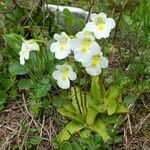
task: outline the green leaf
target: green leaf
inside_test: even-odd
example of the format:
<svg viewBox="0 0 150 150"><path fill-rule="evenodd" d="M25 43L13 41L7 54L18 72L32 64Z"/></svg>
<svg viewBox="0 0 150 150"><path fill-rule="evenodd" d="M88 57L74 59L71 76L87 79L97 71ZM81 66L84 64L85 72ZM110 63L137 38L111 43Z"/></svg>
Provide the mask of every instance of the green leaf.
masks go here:
<svg viewBox="0 0 150 150"><path fill-rule="evenodd" d="M92 132L88 129L84 129L79 132L81 138L88 138L90 136L90 132Z"/></svg>
<svg viewBox="0 0 150 150"><path fill-rule="evenodd" d="M114 86L112 86L108 89L107 94L107 99L105 100L107 100L108 114L111 115L114 113L117 107L117 100L119 93L119 89Z"/></svg>
<svg viewBox="0 0 150 150"><path fill-rule="evenodd" d="M21 47L22 41L22 36L17 34L12 33L10 34L5 34L3 37L5 41L5 43L9 46L17 53L18 53Z"/></svg>
<svg viewBox="0 0 150 150"><path fill-rule="evenodd" d="M95 120L96 116L98 113L98 111L97 110L92 108L92 107L89 106L87 109L89 110L87 110L86 123L89 125L93 124L94 120Z"/></svg>
<svg viewBox="0 0 150 150"><path fill-rule="evenodd" d="M40 144L42 139L39 137L34 137L36 138L31 138L29 141L29 143L33 145L37 145Z"/></svg>
<svg viewBox="0 0 150 150"><path fill-rule="evenodd" d="M104 113L99 115L99 119L105 123L106 124L116 124L118 120L120 117L120 115L115 115L115 114L110 116L107 114Z"/></svg>
<svg viewBox="0 0 150 150"><path fill-rule="evenodd" d="M101 100L103 97L102 92L103 94L103 89L100 88L99 83L99 79L97 76L92 78L91 91L91 95L92 99L95 103L96 104L100 104L98 103L102 101Z"/></svg>
<svg viewBox="0 0 150 150"><path fill-rule="evenodd" d="M90 106L97 111L97 112L102 113L106 112L106 108L105 104L95 105L91 104Z"/></svg>
<svg viewBox="0 0 150 150"><path fill-rule="evenodd" d="M7 96L6 92L1 90L0 91L0 105L3 105L5 103Z"/></svg>
<svg viewBox="0 0 150 150"><path fill-rule="evenodd" d="M34 90L34 95L33 96L35 99L43 97L47 95L48 95L49 92L51 88L50 80L44 77L41 81L35 84L36 89L35 87Z"/></svg>
<svg viewBox="0 0 150 150"><path fill-rule="evenodd" d="M19 88L22 89L26 89L26 90L30 89L33 85L32 80L27 79L23 79L19 81L18 84Z"/></svg>
<svg viewBox="0 0 150 150"><path fill-rule="evenodd" d="M82 150L80 146L75 142L73 142L72 145L72 150Z"/></svg>
<svg viewBox="0 0 150 150"><path fill-rule="evenodd" d="M4 108L4 105L0 105L0 110L1 112Z"/></svg>
<svg viewBox="0 0 150 150"><path fill-rule="evenodd" d="M21 65L19 62L11 62L8 69L11 74L18 75L23 75L27 73L28 71L26 67Z"/></svg>
<svg viewBox="0 0 150 150"><path fill-rule="evenodd" d="M1 85L0 89L6 91L11 87L13 87L11 86L15 83L13 81L9 79L5 79L1 84Z"/></svg>
<svg viewBox="0 0 150 150"><path fill-rule="evenodd" d="M134 104L137 98L136 96L126 96L123 101L123 103L127 105L128 106Z"/></svg>
<svg viewBox="0 0 150 150"><path fill-rule="evenodd" d="M33 115L36 116L38 115L41 105L41 103L37 101L32 100L30 104L30 110Z"/></svg>
<svg viewBox="0 0 150 150"><path fill-rule="evenodd" d="M124 114L128 113L128 109L124 106L123 105L118 103L117 110L116 108L115 114L122 114L120 113Z"/></svg>
<svg viewBox="0 0 150 150"><path fill-rule="evenodd" d="M65 30L66 28L67 32L71 34L72 27L73 23L73 16L69 10L70 9L64 9L63 12L63 17L65 25Z"/></svg>
<svg viewBox="0 0 150 150"><path fill-rule="evenodd" d="M72 147L72 145L68 142L62 142L60 145L59 149L57 150L73 150Z"/></svg>
<svg viewBox="0 0 150 150"><path fill-rule="evenodd" d="M86 24L85 20L82 19L78 17L74 16L73 22L72 25L73 23L72 28L72 33L73 35L80 31L84 28Z"/></svg>
<svg viewBox="0 0 150 150"><path fill-rule="evenodd" d="M102 137L104 141L107 141L109 137L106 126L105 126L104 122L101 121L101 120L97 120L93 123L94 124L90 126L90 129L96 132Z"/></svg>
<svg viewBox="0 0 150 150"><path fill-rule="evenodd" d="M69 139L71 135L76 133L80 131L80 130L84 128L84 125L80 123L74 122L76 121L71 121L60 133L56 136L56 140L59 142L61 142Z"/></svg>
<svg viewBox="0 0 150 150"><path fill-rule="evenodd" d="M69 111L72 109L69 109L59 108L58 111L61 115L68 117L68 118L81 123L85 122L85 120L84 116L83 116L79 114L74 113L76 112ZM70 108L70 107L69 106L69 108Z"/></svg>
<svg viewBox="0 0 150 150"><path fill-rule="evenodd" d="M113 98L116 99L118 97L119 93L119 89L117 87L113 86L111 86L108 90L106 94L108 98L109 99Z"/></svg>
<svg viewBox="0 0 150 150"><path fill-rule="evenodd" d="M71 94L72 104L76 111L76 112L80 114L80 112L78 106L79 106L82 113L84 112L83 105L83 97L84 97L82 93L78 87L73 87L75 88L71 88ZM82 95L82 99L81 97Z"/></svg>
<svg viewBox="0 0 150 150"><path fill-rule="evenodd" d="M128 15L123 15L123 18L125 22L129 25L132 25L133 21L131 17Z"/></svg>
<svg viewBox="0 0 150 150"><path fill-rule="evenodd" d="M108 110L108 114L111 115L114 113L117 107L117 103L116 99L112 98L111 100L110 98L106 101L108 101L108 106L107 104Z"/></svg>

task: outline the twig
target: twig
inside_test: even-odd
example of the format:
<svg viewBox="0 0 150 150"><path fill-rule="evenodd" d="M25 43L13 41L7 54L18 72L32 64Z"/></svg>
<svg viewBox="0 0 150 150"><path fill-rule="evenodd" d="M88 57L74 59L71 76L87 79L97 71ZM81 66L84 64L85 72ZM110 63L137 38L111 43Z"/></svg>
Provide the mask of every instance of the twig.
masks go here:
<svg viewBox="0 0 150 150"><path fill-rule="evenodd" d="M12 0L15 5L16 6L22 9L25 9L30 10L30 8L20 5L17 1L18 0Z"/></svg>
<svg viewBox="0 0 150 150"><path fill-rule="evenodd" d="M36 126L37 128L38 126L38 125L34 119L32 115L29 111L27 107L24 94L22 94L23 102L24 102L24 106L26 111L33 121Z"/></svg>
<svg viewBox="0 0 150 150"><path fill-rule="evenodd" d="M130 115L128 113L127 115L128 119L128 123L131 136L133 132L132 131L131 123L130 119Z"/></svg>
<svg viewBox="0 0 150 150"><path fill-rule="evenodd" d="M87 23L89 21L91 13L93 6L94 6L95 0L93 0L89 9L89 10L87 18Z"/></svg>
<svg viewBox="0 0 150 150"><path fill-rule="evenodd" d="M122 7L119 14L118 19L116 23L116 25L114 33L113 42L115 42L117 33L119 26L120 21L123 14L123 12L129 0L126 0L126 1Z"/></svg>
<svg viewBox="0 0 150 150"><path fill-rule="evenodd" d="M127 146L128 142L126 129L124 127L124 133L125 145L125 146L127 150Z"/></svg>
<svg viewBox="0 0 150 150"><path fill-rule="evenodd" d="M33 121L33 117L30 122L27 130L24 136L22 143L20 147L20 150L23 150L23 148L25 141L27 138L28 134L30 130L30 127Z"/></svg>
<svg viewBox="0 0 150 150"><path fill-rule="evenodd" d="M13 10L15 10L16 6L12 6L14 7L10 7L6 9L8 10L0 11L0 14L3 14L4 15L8 13L12 13Z"/></svg>
<svg viewBox="0 0 150 150"><path fill-rule="evenodd" d="M150 112L140 123L140 125L137 129L135 133L138 133L142 127L143 125L150 116Z"/></svg>
<svg viewBox="0 0 150 150"><path fill-rule="evenodd" d="M43 119L41 128L40 135L40 139L42 136L43 130L45 122L45 116L43 116ZM39 144L38 144L36 149L38 150Z"/></svg>

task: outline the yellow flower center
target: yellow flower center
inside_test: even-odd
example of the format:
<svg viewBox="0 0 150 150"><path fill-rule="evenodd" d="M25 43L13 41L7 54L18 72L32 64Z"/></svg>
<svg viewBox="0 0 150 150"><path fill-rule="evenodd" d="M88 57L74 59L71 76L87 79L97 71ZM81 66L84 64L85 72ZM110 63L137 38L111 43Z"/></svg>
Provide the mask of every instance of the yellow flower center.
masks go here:
<svg viewBox="0 0 150 150"><path fill-rule="evenodd" d="M65 47L65 44L60 44L60 50L63 51L64 51Z"/></svg>
<svg viewBox="0 0 150 150"><path fill-rule="evenodd" d="M99 30L102 31L104 28L105 21L103 17L101 16L97 18L97 23L96 23Z"/></svg>
<svg viewBox="0 0 150 150"><path fill-rule="evenodd" d="M104 23L99 23L97 26L100 31L102 31L104 28Z"/></svg>
<svg viewBox="0 0 150 150"><path fill-rule="evenodd" d="M68 78L69 74L69 69L64 69L61 77L62 80L66 80Z"/></svg>
<svg viewBox="0 0 150 150"><path fill-rule="evenodd" d="M100 60L100 56L98 55L92 57L92 62L91 63L92 67L96 67L98 64Z"/></svg>
<svg viewBox="0 0 150 150"><path fill-rule="evenodd" d="M81 43L81 50L80 48L81 52L86 53L88 50L89 45L91 44L91 40L89 39L84 39Z"/></svg>
<svg viewBox="0 0 150 150"><path fill-rule="evenodd" d="M59 41L59 45L60 43L59 47L61 51L64 51L65 49L65 47L67 43L68 39L66 37L62 37Z"/></svg>

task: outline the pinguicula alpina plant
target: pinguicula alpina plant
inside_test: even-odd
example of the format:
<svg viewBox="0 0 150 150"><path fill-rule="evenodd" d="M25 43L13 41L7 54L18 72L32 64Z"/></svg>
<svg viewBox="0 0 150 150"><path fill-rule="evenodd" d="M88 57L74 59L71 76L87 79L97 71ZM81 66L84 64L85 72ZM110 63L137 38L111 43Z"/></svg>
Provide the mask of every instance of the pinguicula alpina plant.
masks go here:
<svg viewBox="0 0 150 150"><path fill-rule="evenodd" d="M85 137L90 132L95 132L99 134L103 139L105 141L110 138L109 133L107 126L111 124L115 124L122 113L127 113L127 109L122 105L120 91L119 87L112 85L106 89L103 83L102 78L102 69L107 68L108 66L108 59L103 55L103 51L100 46L97 42L97 40L109 37L111 31L115 26L115 21L111 18L107 18L106 13L101 13L97 14L93 13L95 14L91 14L91 21L87 23L83 31L78 32L75 36L68 35L64 32L59 34L55 33L54 38L55 42L50 45L50 52L54 53L55 57L58 61L56 69L52 74L53 79L57 81L58 86L63 89L71 89L69 94L69 98L66 104L63 105L63 107L58 109L59 113L69 118L71 121L57 136L56 138L59 143L70 138L72 134L79 133L80 137ZM70 66L75 62L74 66L79 63L83 67L92 80L90 89L89 86L86 91L81 89L83 88L78 85L78 81L74 84L70 83L70 81L75 82L76 79L78 79L78 72L73 71L73 66ZM29 57L29 52L33 50L39 51L39 47L35 40L30 40L28 41L24 41L20 52L20 62L22 66ZM79 70L78 68L75 70Z"/></svg>

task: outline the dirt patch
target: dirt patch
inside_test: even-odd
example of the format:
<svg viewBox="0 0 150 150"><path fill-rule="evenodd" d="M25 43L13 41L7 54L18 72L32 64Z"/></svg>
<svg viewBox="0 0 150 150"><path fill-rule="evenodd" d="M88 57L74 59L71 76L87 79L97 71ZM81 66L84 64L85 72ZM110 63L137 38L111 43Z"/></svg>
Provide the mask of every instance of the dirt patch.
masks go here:
<svg viewBox="0 0 150 150"><path fill-rule="evenodd" d="M62 117L61 119L60 115L55 111L57 110L53 110L53 115L48 117L46 116L42 116L38 118L33 118L29 111L27 109L27 105L26 103L25 105L23 101L19 101L9 103L0 114L0 150L10 150L15 149L13 150L23 149L27 150L31 149L40 150L53 150L54 148L54 144L53 140L55 135L60 131ZM34 146L34 142L37 142L37 139L40 139L39 145L35 144Z"/></svg>
<svg viewBox="0 0 150 150"><path fill-rule="evenodd" d="M130 110L130 115L128 116L126 121L123 127L122 126L123 132L122 139L122 143L116 145L115 150L150 150L150 100L150 94L146 94L146 96L143 94L133 107Z"/></svg>

